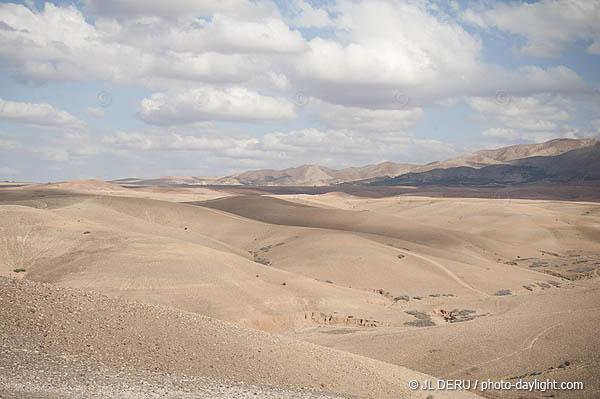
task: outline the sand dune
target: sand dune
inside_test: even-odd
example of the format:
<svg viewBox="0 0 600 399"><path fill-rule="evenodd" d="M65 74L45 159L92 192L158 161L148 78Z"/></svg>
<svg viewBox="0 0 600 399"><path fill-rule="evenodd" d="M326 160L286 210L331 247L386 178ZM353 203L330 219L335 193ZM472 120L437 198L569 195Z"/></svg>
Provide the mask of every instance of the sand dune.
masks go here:
<svg viewBox="0 0 600 399"><path fill-rule="evenodd" d="M600 345L594 333L598 318L597 280L600 257L598 252L600 205L589 203L504 199L459 199L414 197L358 198L343 194L271 196L224 196L208 201L181 203L190 194L171 187L144 193L157 199L133 197L129 188L105 194L70 188L34 189L6 188L0 198L0 275L37 282L4 282L4 291L22 291L34 300L38 292L73 293L81 322L108 326L95 335L59 317L70 308L44 309L43 330L29 329L28 324L5 323L5 338L18 333L9 328L25 328L22 341L5 339L14 348L44 341L44 333L59 343L59 331L49 327L56 317L68 324L67 343L83 337L99 352L92 369L125 367L124 380L117 375L105 380L105 388L118 384L131 385L136 392L146 391L133 380L158 381L168 372L174 373L169 386L177 390L184 374L193 379L194 389L212 389L215 378L228 379L227 388L243 390L231 380L260 386L271 382L288 393L295 386L309 387L361 397L401 397L408 394L405 383L412 369L442 378L508 378L533 373L561 379L583 380L591 387L582 397L595 397L597 358L585 354ZM48 367L88 367L80 356L86 349L48 348ZM122 360L108 348L98 349L103 340L116 347L121 339L137 361ZM46 361L29 352L19 359L11 348L11 360L33 369ZM3 320L13 316L29 299L17 296ZM290 352L275 352L279 360L269 358L272 348L260 340L272 340ZM317 346L303 346L298 340L342 350L333 353ZM344 351L375 359L346 360ZM116 327L108 317L126 325L111 339ZM65 288L83 289L108 295L82 294ZM3 377L16 390L29 386ZM194 354L189 361L180 359L183 350ZM192 361L197 358L220 359L211 363ZM92 295L97 306L86 302L86 295ZM113 314L133 315L131 322ZM573 365L555 370L564 360ZM140 342L147 329L154 335ZM150 305L129 305L126 299ZM323 364L313 369L314 358ZM91 320L97 311L104 317ZM284 335L265 335L260 330Z"/></svg>
<svg viewBox="0 0 600 399"><path fill-rule="evenodd" d="M113 372L125 369L116 382L123 382L136 373L151 373L165 376L171 374L220 380L230 385L236 381L259 385L274 385L291 389L300 388L372 398L425 397L425 393L414 393L409 390L407 382L413 378L426 379L426 375L374 360L240 327L190 313L181 312L168 308L114 300L100 295L12 279L0 278L0 312L3 367L13 366L12 362L22 357L37 361L37 367L53 367L55 361L69 365L67 375L51 383L68 385L68 374L88 373L87 368L107 369ZM457 393L448 397L475 397L466 393ZM199 389L193 380L180 383ZM107 387L93 385L90 389L101 389ZM338 366L344 364L344 372Z"/></svg>

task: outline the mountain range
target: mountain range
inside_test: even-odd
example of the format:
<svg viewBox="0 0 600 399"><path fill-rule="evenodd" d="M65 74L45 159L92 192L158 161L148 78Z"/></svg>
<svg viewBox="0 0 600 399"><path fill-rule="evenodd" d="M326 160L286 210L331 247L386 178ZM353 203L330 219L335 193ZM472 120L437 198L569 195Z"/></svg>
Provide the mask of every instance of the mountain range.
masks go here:
<svg viewBox="0 0 600 399"><path fill-rule="evenodd" d="M359 167L336 169L315 165L306 165L280 170L269 169L248 171L227 176L212 177L180 176L170 176L152 179L127 178L113 181L118 184L143 185L232 185L255 186L325 186L349 183L355 184L392 186L399 185L476 185L517 184L539 182L567 183L572 182L600 182L600 141L596 139L557 139L537 144L521 144L489 150L483 150L473 153L423 165L387 162Z"/></svg>

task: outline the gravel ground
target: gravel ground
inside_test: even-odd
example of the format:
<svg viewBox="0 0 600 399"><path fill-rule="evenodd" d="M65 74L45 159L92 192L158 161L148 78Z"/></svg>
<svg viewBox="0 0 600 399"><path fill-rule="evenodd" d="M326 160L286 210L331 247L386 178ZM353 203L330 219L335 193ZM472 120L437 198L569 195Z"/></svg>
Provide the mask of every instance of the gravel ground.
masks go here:
<svg viewBox="0 0 600 399"><path fill-rule="evenodd" d="M42 352L9 347L4 344L0 350L0 398L46 399L71 398L185 398L235 398L296 399L336 399L351 398L347 396L339 396L308 390L291 390L267 386L261 387L249 384L224 382L205 378L158 373L122 371L116 372L112 369L72 359L65 356L52 356Z"/></svg>

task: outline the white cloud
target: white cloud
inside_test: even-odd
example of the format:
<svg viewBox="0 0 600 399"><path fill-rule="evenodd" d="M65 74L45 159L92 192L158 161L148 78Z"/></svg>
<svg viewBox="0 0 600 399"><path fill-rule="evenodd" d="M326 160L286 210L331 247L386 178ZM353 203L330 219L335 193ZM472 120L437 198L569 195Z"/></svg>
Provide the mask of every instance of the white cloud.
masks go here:
<svg viewBox="0 0 600 399"><path fill-rule="evenodd" d="M518 132L514 129L504 128L489 128L482 132L482 136L501 139L515 139L520 136Z"/></svg>
<svg viewBox="0 0 600 399"><path fill-rule="evenodd" d="M247 16L258 17L275 12L275 7L264 2L255 3L245 0L172 0L167 2L163 1L131 0L83 0L89 11L95 14L108 17L117 17L126 18L145 16L175 17L184 15L209 16L218 13L226 13Z"/></svg>
<svg viewBox="0 0 600 399"><path fill-rule="evenodd" d="M387 160L398 161L429 162L433 160L430 154L435 153L448 157L457 155L450 145L434 140L425 140L389 133L384 133L374 136L367 133L340 129L325 129L307 128L283 132L279 131L270 132L258 137L246 134L235 135L225 131L218 135L214 129L205 134L201 129L185 127L177 127L166 130L162 128L152 128L141 131L121 132L104 138L103 142L109 152L122 151L132 151L139 155L141 150L155 157L185 157L184 153L192 153L205 159L214 159L221 163L259 167L281 168L307 163L312 163L335 167L349 166ZM167 155L171 152L176 152L182 155Z"/></svg>
<svg viewBox="0 0 600 399"><path fill-rule="evenodd" d="M119 131L115 135L111 136L107 136L103 138L103 142L110 145L113 145L120 148L124 148L138 150L149 150L155 148L156 145L154 140L150 137L144 134L136 132L128 132Z"/></svg>
<svg viewBox="0 0 600 399"><path fill-rule="evenodd" d="M19 147L20 146L19 142L4 134L0 133L0 151L6 151L13 150Z"/></svg>
<svg viewBox="0 0 600 399"><path fill-rule="evenodd" d="M600 55L600 39L596 39L587 49L588 53L595 55Z"/></svg>
<svg viewBox="0 0 600 399"><path fill-rule="evenodd" d="M213 120L270 122L268 121L290 121L296 118L293 104L286 100L281 98L268 97L239 86L235 86L220 90L212 87L206 87L184 90L173 90L166 93L155 93L149 98L142 100L139 115L141 119L150 124L161 125L183 124Z"/></svg>
<svg viewBox="0 0 600 399"><path fill-rule="evenodd" d="M338 15L334 22L338 38L332 39L314 38L309 43L311 49L294 63L293 69L298 80L324 100L352 105L371 104L371 108L385 107L393 108L393 92L399 89L408 91L440 85L447 88L447 83L459 79L463 75L470 75L479 69L477 59L480 48L480 42L472 37L457 24L439 19L429 14L423 5L375 0L361 3L343 0L334 8Z"/></svg>
<svg viewBox="0 0 600 399"><path fill-rule="evenodd" d="M45 2L44 10L38 12L16 4L0 4L0 13L5 24L13 29L0 31L0 56L5 60L5 68L22 80L61 80L82 81L92 79L102 79L116 83L149 87L173 87L173 82L184 81L223 82L243 82L270 69L271 59L264 54L288 53L302 51L306 45L300 33L291 29L274 13L255 19L244 19L233 14L216 14L209 20L191 16L168 20L156 17L120 20L99 17L93 24L87 22L80 10L70 6L60 7ZM130 6L140 7L150 3L131 1Z"/></svg>
<svg viewBox="0 0 600 399"><path fill-rule="evenodd" d="M39 128L54 129L82 129L85 127L84 123L69 113L55 108L49 104L45 103L41 103L37 104L17 102L5 100L0 98L0 120L4 120L17 123L20 123Z"/></svg>
<svg viewBox="0 0 600 399"><path fill-rule="evenodd" d="M512 72L481 63L481 42L442 12L432 13L425 2L403 2L396 0L340 1L326 9L313 7L305 0L296 0L288 6L293 10L291 19L284 19L272 3L240 0L199 2L183 0L165 3L130 0L124 2L88 0L88 9L97 13L92 24L78 8L47 3L39 12L16 4L0 4L1 21L10 29L0 30L0 55L5 69L21 80L50 81L54 80L87 81L97 79L119 84L157 89L187 88L205 84L239 85L255 91L274 90L287 94L301 90L328 103L374 109L402 109L394 99L395 92L401 91L411 98L411 105L418 106L461 96L489 96L500 88L525 95L547 91L570 93L590 90L573 70L562 66L547 68L525 67ZM327 38L316 37L308 42L292 27L299 26L329 27Z"/></svg>
<svg viewBox="0 0 600 399"><path fill-rule="evenodd" d="M90 116L99 117L103 117L105 114L105 110L99 107L89 107L87 108L86 109L86 114Z"/></svg>
<svg viewBox="0 0 600 399"><path fill-rule="evenodd" d="M322 8L316 8L308 2L304 0L292 0L287 2L289 10L292 15L290 22L291 26L306 27L310 27L323 28L331 26L333 23L329 16L328 12Z"/></svg>
<svg viewBox="0 0 600 399"><path fill-rule="evenodd" d="M40 159L46 161L64 162L70 160L70 156L69 152L66 148L60 147L42 147L36 148L30 151Z"/></svg>
<svg viewBox="0 0 600 399"><path fill-rule="evenodd" d="M321 101L312 101L311 104L315 116L319 122L330 128L362 131L366 133L393 132L406 134L412 128L425 116L422 108L410 107L408 103L406 109L388 110L374 110L366 108L352 107L326 103Z"/></svg>
<svg viewBox="0 0 600 399"><path fill-rule="evenodd" d="M313 97L332 103L376 109L396 109L401 108L395 99L395 93L400 92L411 99L411 105L420 106L459 96L489 96L501 89L526 95L549 91L570 93L590 90L586 83L572 70L563 66L543 68L535 66L527 66L511 71L481 62L481 42L448 16L431 14L425 3L375 0L359 2L342 0L333 8L336 37L326 39L318 36L309 42L309 50L290 60L288 73L294 86L305 91Z"/></svg>
<svg viewBox="0 0 600 399"><path fill-rule="evenodd" d="M483 28L495 28L525 37L528 41L518 50L521 54L544 57L555 57L564 52L568 45L578 40L592 41L588 48L588 52L592 54L599 54L600 28L600 2L584 0L543 0L533 3L517 3L491 2L491 6L483 8L470 8L464 11L463 19L470 23Z"/></svg>
<svg viewBox="0 0 600 399"><path fill-rule="evenodd" d="M15 175L19 172L16 169L8 167L0 167L0 176L4 176Z"/></svg>
<svg viewBox="0 0 600 399"><path fill-rule="evenodd" d="M541 97L490 98L476 97L468 99L469 105L478 112L483 119L501 124L505 127L511 129L519 129L523 130L544 132L564 130L567 122L571 121L571 117L569 113L570 104L561 98L549 97Z"/></svg>

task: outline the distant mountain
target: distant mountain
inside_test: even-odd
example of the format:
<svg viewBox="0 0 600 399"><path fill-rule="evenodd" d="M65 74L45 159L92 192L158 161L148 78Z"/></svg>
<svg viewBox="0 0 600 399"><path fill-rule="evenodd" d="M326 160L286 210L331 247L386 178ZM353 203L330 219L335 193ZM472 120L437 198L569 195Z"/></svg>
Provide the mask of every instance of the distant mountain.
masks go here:
<svg viewBox="0 0 600 399"><path fill-rule="evenodd" d="M410 171L419 166L410 164L398 164L390 162L384 162L379 164L360 167L352 167L338 170L326 167L314 165L307 165L281 170L274 170L270 169L249 171L223 177L184 177L170 176L153 179L138 179L134 178L114 180L112 183L127 185L171 185L176 184L199 185L238 185L261 186L324 186L382 177L393 177Z"/></svg>
<svg viewBox="0 0 600 399"><path fill-rule="evenodd" d="M354 167L338 170L316 165L304 165L279 171L275 170L261 170L245 172L224 178L219 180L234 179L245 185L291 185L300 186L315 185L320 186L351 182L361 180L377 177L392 177L410 171L418 165L402 164L397 164L390 162L385 162L379 164L360 167Z"/></svg>
<svg viewBox="0 0 600 399"><path fill-rule="evenodd" d="M517 184L543 182L560 183L600 183L600 141L588 141L588 145L552 156L536 156L519 159L511 159L519 153L528 153L522 149L516 148L508 152L504 149L498 150L492 155L505 157L505 163L483 166L478 168L465 166L437 168L421 172L412 172L392 178L371 180L363 183L374 185L392 186L405 185L413 185L417 186L426 185L446 186L463 185L494 185ZM559 150L546 147L543 151L541 145L540 149L529 153L539 153L545 151L550 152Z"/></svg>
<svg viewBox="0 0 600 399"><path fill-rule="evenodd" d="M227 176L209 177L185 176L170 176L152 179L121 179L111 182L123 185L235 185L258 186L324 186L347 183L378 185L476 185L517 184L541 181L559 182L582 181L595 181L600 167L598 150L600 141L593 139L556 139L544 143L515 145L492 150L481 150L474 153L424 165L418 165L388 162L365 166L336 169L315 165L306 165L280 170L269 169L248 171Z"/></svg>
<svg viewBox="0 0 600 399"><path fill-rule="evenodd" d="M413 169L412 172L423 172L435 169L441 169L459 167L464 166L474 168L480 168L491 165L495 165L506 164L518 159L540 156L546 156L544 157L559 155L577 149L592 146L600 141L593 139L555 139L543 143L535 144L523 144L510 146L492 150L481 150L474 153L453 158L439 162L435 162Z"/></svg>

